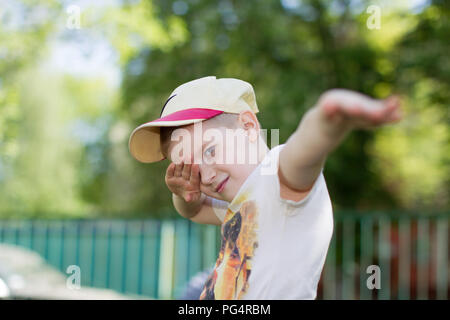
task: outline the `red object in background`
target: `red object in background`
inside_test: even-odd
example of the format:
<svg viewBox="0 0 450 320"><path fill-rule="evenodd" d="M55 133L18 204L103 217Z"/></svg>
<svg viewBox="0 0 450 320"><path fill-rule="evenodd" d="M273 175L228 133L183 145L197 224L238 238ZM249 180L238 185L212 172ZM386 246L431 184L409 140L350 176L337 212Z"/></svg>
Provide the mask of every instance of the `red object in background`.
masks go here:
<svg viewBox="0 0 450 320"><path fill-rule="evenodd" d="M426 228L422 229L426 234L419 235L418 219L411 220L409 227L405 230L399 230L399 223L391 223L389 236L390 250L390 260L389 264L390 274L390 299L397 299L404 298L412 300L419 299L438 299L437 272L438 259L437 242L437 226L438 220L427 220ZM342 285L341 281L342 277L342 266L338 265L335 270L336 283L334 285L337 291L335 297L340 299ZM405 272L409 275L406 281L408 281L407 286L402 288L404 279L401 274L400 254L403 254L405 258L409 260L406 264L410 267ZM317 299L324 299L324 274L326 271L326 265L318 283ZM355 288L355 298L359 299L359 288L360 274L356 273L353 281ZM424 239L420 237L427 237L426 247L420 247L419 241ZM419 249L423 250L422 255L426 255L425 261L418 261L421 257L418 255ZM371 296L377 299L377 293L375 289ZM447 297L450 296L450 288L447 284ZM371 261L378 261L378 257L374 255ZM376 242L375 237L376 233L374 233L374 243ZM406 237L402 232L407 232ZM404 242L406 238L407 243Z"/></svg>

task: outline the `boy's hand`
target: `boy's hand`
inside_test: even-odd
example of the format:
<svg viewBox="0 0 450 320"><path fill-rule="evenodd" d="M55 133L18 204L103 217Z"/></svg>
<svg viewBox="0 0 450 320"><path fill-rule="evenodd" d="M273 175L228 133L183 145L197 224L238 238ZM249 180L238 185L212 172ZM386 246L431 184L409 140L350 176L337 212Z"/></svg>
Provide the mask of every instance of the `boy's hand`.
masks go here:
<svg viewBox="0 0 450 320"><path fill-rule="evenodd" d="M400 107L400 102L398 98L393 96L383 100L373 99L360 93L355 92L343 89L333 89L323 94L319 100L318 107L326 119L330 120L334 123L347 126L351 129L371 129L385 124L397 122L402 118Z"/></svg>
<svg viewBox="0 0 450 320"><path fill-rule="evenodd" d="M323 169L327 156L342 142L346 135L354 129L368 129L399 121L402 117L399 106L399 98L393 97L383 100L377 100L353 91L341 89L333 89L322 94L317 104L305 114L297 130L293 133L280 153L278 174L281 182L290 188L301 191L306 191L311 189Z"/></svg>
<svg viewBox="0 0 450 320"><path fill-rule="evenodd" d="M170 191L175 194L182 198L187 202L192 202L200 200L201 196L200 185L200 179L199 168L198 164L184 164L184 161L177 165L172 162L168 167L166 171L165 181Z"/></svg>

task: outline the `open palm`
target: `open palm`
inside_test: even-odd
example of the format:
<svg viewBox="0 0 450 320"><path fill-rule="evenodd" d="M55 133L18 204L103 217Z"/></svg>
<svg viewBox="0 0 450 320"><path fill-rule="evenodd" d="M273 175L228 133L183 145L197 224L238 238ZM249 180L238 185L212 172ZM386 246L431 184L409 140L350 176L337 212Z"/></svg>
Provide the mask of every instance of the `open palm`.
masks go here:
<svg viewBox="0 0 450 320"><path fill-rule="evenodd" d="M391 123L398 122L403 117L400 108L400 100L394 96L383 100L373 99L370 97L353 91L342 89L332 89L323 94L319 100L319 106L327 117L336 121L346 121L354 128L368 129Z"/></svg>
<svg viewBox="0 0 450 320"><path fill-rule="evenodd" d="M197 201L201 198L200 183L200 177L199 168L198 164L184 164L184 161L179 164L171 163L168 167L166 171L165 181L170 191L178 196L183 198L186 202L190 202Z"/></svg>

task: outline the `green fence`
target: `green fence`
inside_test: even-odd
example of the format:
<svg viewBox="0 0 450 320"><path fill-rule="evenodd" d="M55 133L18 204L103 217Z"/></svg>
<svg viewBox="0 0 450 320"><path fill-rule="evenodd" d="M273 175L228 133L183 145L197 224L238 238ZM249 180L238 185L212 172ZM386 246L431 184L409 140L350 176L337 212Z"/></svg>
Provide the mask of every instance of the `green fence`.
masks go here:
<svg viewBox="0 0 450 320"><path fill-rule="evenodd" d="M109 288L125 293L137 294L159 299L173 299L180 295L189 279L198 272L214 264L220 245L220 227L194 224L187 220L69 220L65 221L45 220L0 220L0 242L19 245L37 251L52 265L64 273L69 265L78 265L81 270L81 285ZM337 212L335 216L334 232L318 291L318 299L447 299L449 295L449 240L448 236L449 214L438 214L422 216L407 214L385 214L376 212L360 214ZM369 289L366 283L375 276L379 276L381 288ZM378 266L380 272L376 274L367 270L370 265Z"/></svg>

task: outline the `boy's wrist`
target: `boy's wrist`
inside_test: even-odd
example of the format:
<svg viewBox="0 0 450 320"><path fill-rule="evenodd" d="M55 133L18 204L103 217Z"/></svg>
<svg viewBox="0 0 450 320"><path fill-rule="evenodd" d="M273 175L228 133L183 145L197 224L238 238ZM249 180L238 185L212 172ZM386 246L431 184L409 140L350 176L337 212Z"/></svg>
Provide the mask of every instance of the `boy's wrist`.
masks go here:
<svg viewBox="0 0 450 320"><path fill-rule="evenodd" d="M173 197L177 198L180 201L182 201L186 203L187 204L192 204L199 203L203 202L206 195L200 192L201 194L199 199L198 200L190 201L186 201L183 196L179 196L178 194L172 192Z"/></svg>
<svg viewBox="0 0 450 320"><path fill-rule="evenodd" d="M338 138L344 136L355 128L353 122L347 117L341 115L337 115L334 117L330 117L325 114L324 109L321 105L318 105L308 111L309 112L314 113L312 117L316 118L316 122L321 131L331 138Z"/></svg>
<svg viewBox="0 0 450 320"><path fill-rule="evenodd" d="M206 197L206 195L202 193L199 200L196 201L186 202L183 197L181 197L174 193L172 193L172 197L174 206L178 213L184 217L189 219L190 218L194 217L200 210Z"/></svg>

